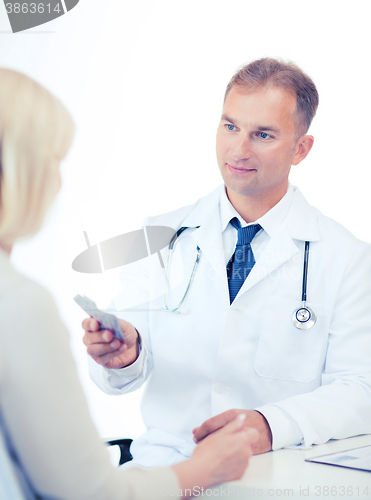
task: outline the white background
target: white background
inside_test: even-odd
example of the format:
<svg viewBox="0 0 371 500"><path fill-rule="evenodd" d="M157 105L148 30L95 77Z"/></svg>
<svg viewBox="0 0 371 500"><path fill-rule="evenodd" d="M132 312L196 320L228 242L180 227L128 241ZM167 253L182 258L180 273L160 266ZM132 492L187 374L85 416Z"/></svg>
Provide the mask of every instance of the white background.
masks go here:
<svg viewBox="0 0 371 500"><path fill-rule="evenodd" d="M71 261L87 246L82 232L87 230L91 244L141 227L144 218L191 203L216 187L221 181L215 158L215 136L225 87L233 73L242 64L264 55L293 60L314 79L320 94L320 107L311 129L315 137L315 145L308 158L292 171L291 178L311 203L346 226L361 239L371 242L370 157L370 70L369 1L317 0L267 0L258 2L246 0L146 0L137 2L124 0L81 0L71 12L52 22L19 34L12 34L3 3L0 7L0 65L22 71L40 81L63 101L73 115L77 128L74 144L62 167L63 188L42 232L34 239L16 246L12 258L14 265L49 289L57 301L62 316L71 334L71 343L94 419L102 436L135 437L144 430L139 411L139 393L116 398L104 395L89 382L80 323L85 316L71 299L78 293L85 293L103 306L120 290L116 271L100 275L83 275L72 270Z"/></svg>

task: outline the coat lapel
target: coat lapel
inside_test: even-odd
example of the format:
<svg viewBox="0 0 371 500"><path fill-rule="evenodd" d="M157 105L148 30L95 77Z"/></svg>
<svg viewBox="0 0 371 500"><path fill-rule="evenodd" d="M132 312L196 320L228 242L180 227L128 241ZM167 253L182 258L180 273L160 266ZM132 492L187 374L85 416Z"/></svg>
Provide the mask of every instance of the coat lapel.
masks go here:
<svg viewBox="0 0 371 500"><path fill-rule="evenodd" d="M203 257L207 259L210 263L218 277L224 274L221 270L225 270L225 264L224 253L221 229L220 218L218 217L210 217L208 221L193 232L192 236L196 244L201 248Z"/></svg>
<svg viewBox="0 0 371 500"><path fill-rule="evenodd" d="M295 188L295 195L284 222L274 233L256 264L237 295L236 299L276 270L296 254L300 253L300 247L295 244L294 240L305 241L318 241L320 238L317 221L319 213L318 210L310 206L301 193L298 188Z"/></svg>
<svg viewBox="0 0 371 500"><path fill-rule="evenodd" d="M298 248L293 241L289 234L287 228L283 225L272 237L265 248L262 254L251 271L240 290L237 297L241 295L250 289L273 272L299 252Z"/></svg>
<svg viewBox="0 0 371 500"><path fill-rule="evenodd" d="M239 292L237 298L250 289L301 251L293 240L306 241L318 241L320 237L317 223L319 211L309 205L299 190L295 187L295 195L284 222L275 232ZM222 185L200 201L182 223L185 227L198 227L192 234L195 244L199 246L202 251L202 259L207 259L212 266L219 284L223 281L223 289L228 290L226 270L219 212L220 189L224 187Z"/></svg>

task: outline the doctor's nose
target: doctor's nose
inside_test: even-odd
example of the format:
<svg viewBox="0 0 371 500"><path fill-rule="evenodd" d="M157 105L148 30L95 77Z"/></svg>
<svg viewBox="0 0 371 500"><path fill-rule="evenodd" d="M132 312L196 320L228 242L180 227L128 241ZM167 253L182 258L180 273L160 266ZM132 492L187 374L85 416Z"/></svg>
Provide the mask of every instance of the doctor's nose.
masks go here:
<svg viewBox="0 0 371 500"><path fill-rule="evenodd" d="M235 142L232 146L230 152L231 158L236 161L246 160L250 158L252 156L252 152L251 143L249 139L250 138L242 137L238 137Z"/></svg>

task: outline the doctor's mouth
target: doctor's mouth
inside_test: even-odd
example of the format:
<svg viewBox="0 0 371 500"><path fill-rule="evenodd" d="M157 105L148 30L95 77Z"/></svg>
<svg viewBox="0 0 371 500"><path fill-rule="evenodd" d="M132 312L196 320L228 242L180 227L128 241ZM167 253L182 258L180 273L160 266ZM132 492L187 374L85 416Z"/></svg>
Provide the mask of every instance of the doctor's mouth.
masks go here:
<svg viewBox="0 0 371 500"><path fill-rule="evenodd" d="M258 171L256 169L237 167L239 166L232 165L228 163L226 164L229 171L234 174L243 175L247 175L253 172L254 172Z"/></svg>

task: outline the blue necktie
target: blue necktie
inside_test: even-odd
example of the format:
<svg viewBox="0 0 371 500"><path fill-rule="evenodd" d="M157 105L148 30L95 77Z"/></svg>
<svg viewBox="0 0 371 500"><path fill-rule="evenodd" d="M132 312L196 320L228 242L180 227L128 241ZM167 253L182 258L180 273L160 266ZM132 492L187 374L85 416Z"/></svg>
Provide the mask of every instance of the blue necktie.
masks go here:
<svg viewBox="0 0 371 500"><path fill-rule="evenodd" d="M229 222L238 230L238 238L235 251L227 265L227 272L230 300L231 305L232 303L248 275L255 264L255 259L250 244L256 234L262 227L258 224L252 225L242 228L240 223L237 217L235 217Z"/></svg>

